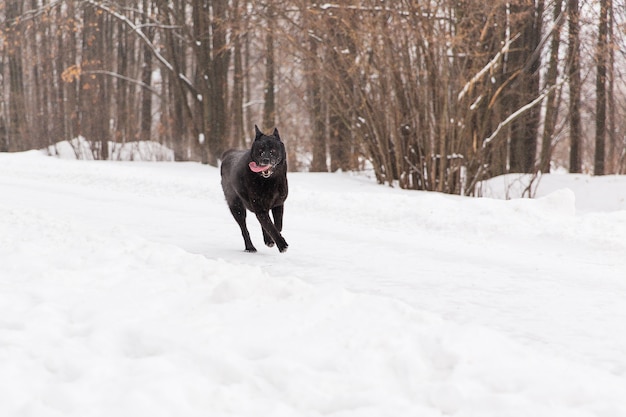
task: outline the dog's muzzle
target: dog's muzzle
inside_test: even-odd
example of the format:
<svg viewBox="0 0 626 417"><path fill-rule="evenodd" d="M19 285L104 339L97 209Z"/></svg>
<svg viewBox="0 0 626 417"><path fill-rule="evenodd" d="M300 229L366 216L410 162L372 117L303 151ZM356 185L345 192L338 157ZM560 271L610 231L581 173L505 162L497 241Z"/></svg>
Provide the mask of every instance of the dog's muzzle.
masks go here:
<svg viewBox="0 0 626 417"><path fill-rule="evenodd" d="M268 178L273 174L274 168L273 164L272 166L271 164L269 168L265 170L260 172L260 175L265 178Z"/></svg>

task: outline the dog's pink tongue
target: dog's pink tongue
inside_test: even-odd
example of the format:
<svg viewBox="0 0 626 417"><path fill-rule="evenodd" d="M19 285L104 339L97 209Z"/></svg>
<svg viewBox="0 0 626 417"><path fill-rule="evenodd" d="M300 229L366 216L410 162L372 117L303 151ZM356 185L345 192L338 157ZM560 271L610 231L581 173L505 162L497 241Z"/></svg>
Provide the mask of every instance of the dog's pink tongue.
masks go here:
<svg viewBox="0 0 626 417"><path fill-rule="evenodd" d="M269 169L270 169L271 165L261 166L258 165L253 161L249 163L249 167L251 170L252 171L256 173L265 171Z"/></svg>

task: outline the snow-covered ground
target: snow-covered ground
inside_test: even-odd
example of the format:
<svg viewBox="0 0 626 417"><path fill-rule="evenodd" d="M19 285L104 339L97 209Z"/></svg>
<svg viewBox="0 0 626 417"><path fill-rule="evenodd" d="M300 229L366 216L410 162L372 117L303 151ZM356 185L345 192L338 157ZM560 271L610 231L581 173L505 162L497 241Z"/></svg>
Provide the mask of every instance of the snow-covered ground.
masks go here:
<svg viewBox="0 0 626 417"><path fill-rule="evenodd" d="M0 416L152 417L291 416L381 417L430 416L626 417L626 177L543 176L535 200L474 199L394 189L348 174L290 173L290 195L286 203L284 235L290 246L286 254L263 246L259 225L252 215L247 218L258 253L244 253L241 235L224 202L217 169L192 163L135 163L62 160L31 152L0 155ZM491 183L491 193L505 196L496 181Z"/></svg>

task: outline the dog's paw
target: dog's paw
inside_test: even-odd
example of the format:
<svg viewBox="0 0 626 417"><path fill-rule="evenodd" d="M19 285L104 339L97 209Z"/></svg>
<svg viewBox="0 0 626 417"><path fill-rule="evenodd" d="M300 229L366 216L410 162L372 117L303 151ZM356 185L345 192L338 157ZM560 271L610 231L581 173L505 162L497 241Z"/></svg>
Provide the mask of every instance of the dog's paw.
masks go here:
<svg viewBox="0 0 626 417"><path fill-rule="evenodd" d="M263 237L265 245L271 248L272 247L275 245L274 239L264 230L263 231Z"/></svg>
<svg viewBox="0 0 626 417"><path fill-rule="evenodd" d="M288 244L284 243L286 244L279 246L278 250L282 253L286 252L288 248Z"/></svg>
<svg viewBox="0 0 626 417"><path fill-rule="evenodd" d="M252 253L256 253L257 251L257 249L256 248L252 246L253 247L247 247L245 250L245 252Z"/></svg>

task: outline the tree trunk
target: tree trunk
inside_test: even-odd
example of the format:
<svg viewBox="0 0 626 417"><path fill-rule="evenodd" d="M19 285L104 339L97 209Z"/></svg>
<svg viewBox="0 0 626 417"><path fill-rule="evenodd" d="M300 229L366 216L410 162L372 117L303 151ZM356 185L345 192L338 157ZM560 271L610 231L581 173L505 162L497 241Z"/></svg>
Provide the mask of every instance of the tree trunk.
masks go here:
<svg viewBox="0 0 626 417"><path fill-rule="evenodd" d="M69 80L67 84L66 96L67 102L66 108L68 116L66 119L66 139L72 139L76 138L81 134L80 125L81 126L79 105L80 99L80 78L78 77ZM67 24L68 28L66 49L59 45L59 50L63 50L66 58L66 67L72 67L77 65L79 61L77 54L79 38L79 32L78 23L74 17L77 12L75 6L74 1L67 2L68 12L68 19Z"/></svg>
<svg viewBox="0 0 626 417"><path fill-rule="evenodd" d="M185 41L172 30L168 30L163 33L166 52L170 66L166 70L168 111L167 124L174 151L174 157L176 161L196 160L199 151L198 136L201 130L196 124L192 110L187 99L188 90L179 74L187 74L187 61L184 54L185 46ZM172 26L177 22L185 22L186 12L184 5L179 3L173 3L171 10L166 0L157 0L158 14L165 25ZM194 44L198 44L194 39Z"/></svg>
<svg viewBox="0 0 626 417"><path fill-rule="evenodd" d="M245 134L243 108L244 104L244 77L242 59L242 39L244 35L244 30L242 27L241 7L238 0L233 0L233 25L232 29L233 43L233 83L230 108L230 113L232 117L231 124L232 129L231 134L232 139L230 144L234 145L237 148L245 148Z"/></svg>
<svg viewBox="0 0 626 417"><path fill-rule="evenodd" d="M546 107L539 170L544 173L549 173L551 168L550 166L553 143L554 133L557 120L559 103L557 101L557 92L554 88L547 96ZM551 42L550 51L549 65L546 77L545 87L550 88L556 85L558 75L559 59L560 35L563 18L562 17L562 0L556 0L554 7L554 17L553 19L554 25Z"/></svg>
<svg viewBox="0 0 626 417"><path fill-rule="evenodd" d="M153 61L153 52L147 44L143 44L143 60L141 68L141 80L143 86L141 90L141 106L139 139L143 141L147 141L151 140L152 112L152 93L149 88L152 83ZM142 23L147 25L150 5L147 0L143 0L143 8ZM147 27L144 32L151 43L154 36L154 29Z"/></svg>
<svg viewBox="0 0 626 417"><path fill-rule="evenodd" d="M19 151L29 149L31 140L29 136L26 116L27 112L24 80L23 57L22 45L23 43L23 31L20 24L20 18L23 12L23 0L9 0L6 4L6 19L5 24L7 36L6 45L9 72L8 109L8 118L6 132L6 136L1 146L6 151Z"/></svg>
<svg viewBox="0 0 626 417"><path fill-rule="evenodd" d="M211 81L211 92L209 99L211 104L210 119L210 131L208 139L209 149L209 154L208 163L214 166L217 166L217 160L226 148L228 130L226 110L228 103L228 74L230 58L230 51L227 41L227 34L229 26L228 17L228 0L212 0L212 9L213 13L211 25L213 34L212 39L212 73L209 78Z"/></svg>
<svg viewBox="0 0 626 417"><path fill-rule="evenodd" d="M521 35L514 53L510 53L508 63L512 65L512 71L519 68L520 72L512 86L511 91L513 107L509 111L514 112L531 101L539 95L539 78L540 54L535 54L541 37L541 24L543 16L543 2L539 1L535 7L534 1L519 1L511 4L511 17L512 23L511 32L515 35L518 31ZM539 120L539 107L533 107L511 124L511 136L509 153L510 167L510 172L529 173L533 172L537 146L537 135Z"/></svg>
<svg viewBox="0 0 626 417"><path fill-rule="evenodd" d="M116 98L116 121L114 135L114 141L117 143L125 143L129 140L134 140L131 135L132 115L134 110L130 105L129 100L133 90L126 80L121 79L117 79L115 96ZM129 56L132 52L130 47L133 41L133 37L129 35L126 30L124 22L120 21L117 23L118 29L117 56L117 73L122 76L130 77L129 66Z"/></svg>
<svg viewBox="0 0 626 417"><path fill-rule="evenodd" d="M330 168L332 172L339 170L349 171L351 167L351 157L352 153L351 134L349 126L350 111L352 107L353 81L349 73L350 58L353 54L353 49L349 42L349 22L351 18L346 10L331 11L327 17L328 32L327 59L327 64L330 70L328 75L330 79L329 88L331 88L328 99L328 111Z"/></svg>
<svg viewBox="0 0 626 417"><path fill-rule="evenodd" d="M305 27L312 33L308 33L308 41L309 49L305 55L306 69L305 73L307 85L308 106L311 123L311 135L312 157L310 170L313 172L328 172L327 161L325 115L323 111L322 100L322 84L320 78L318 47L320 36L315 34L315 29L319 21L316 14L307 10L305 13ZM310 0L313 7L316 3L316 0ZM313 22L314 18L318 22Z"/></svg>
<svg viewBox="0 0 626 417"><path fill-rule="evenodd" d="M64 45L72 45L70 39L65 40L63 31L57 31L56 44L57 53L54 58L55 76L55 89L53 105L52 109L56 127L55 132L55 139L59 141L69 139L69 129L67 125L68 113L66 103L65 82L63 79L63 72L67 66L66 61L67 57L60 53L64 48ZM62 25L65 19L61 8L57 8L56 19L58 25ZM73 37L73 33L66 36ZM68 84L73 85L73 81Z"/></svg>
<svg viewBox="0 0 626 417"><path fill-rule="evenodd" d="M108 127L109 119L108 115L109 107L105 77L97 71L102 69L107 58L106 51L104 47L107 26L105 20L106 16L102 13L97 13L94 8L89 5L84 8L83 15L85 27L83 33L83 64L80 89L81 93L80 101L81 117L81 133L90 143L94 159L108 159Z"/></svg>
<svg viewBox="0 0 626 417"><path fill-rule="evenodd" d="M570 162L569 173L578 173L582 172L581 143L581 116L580 112L581 100L580 50L579 41L579 15L578 0L568 0L568 21L569 33L568 37L569 41L568 55L569 69L569 84L570 100L569 104L570 122Z"/></svg>
<svg viewBox="0 0 626 417"><path fill-rule="evenodd" d="M600 14L598 28L598 37L596 53L596 126L595 147L594 170L595 175L605 175L605 148L606 126L606 86L607 42L608 14L608 0L600 0Z"/></svg>
<svg viewBox="0 0 626 417"><path fill-rule="evenodd" d="M615 59L614 53L615 37L613 25L614 23L614 13L612 0L607 0L609 12L608 21L608 32L609 40L608 55L609 59L608 68L608 81L607 95L608 117L608 138L609 146L608 159L610 172L617 174L622 173L619 166L619 157L617 149L617 138L615 96L614 92L615 78L615 71L614 67Z"/></svg>
<svg viewBox="0 0 626 417"><path fill-rule="evenodd" d="M264 93L263 120L263 125L265 129L269 129L275 126L276 121L275 120L276 106L275 101L275 74L274 39L273 10L271 6L268 6L267 10L266 41L265 57L266 61Z"/></svg>

